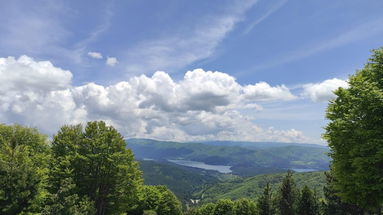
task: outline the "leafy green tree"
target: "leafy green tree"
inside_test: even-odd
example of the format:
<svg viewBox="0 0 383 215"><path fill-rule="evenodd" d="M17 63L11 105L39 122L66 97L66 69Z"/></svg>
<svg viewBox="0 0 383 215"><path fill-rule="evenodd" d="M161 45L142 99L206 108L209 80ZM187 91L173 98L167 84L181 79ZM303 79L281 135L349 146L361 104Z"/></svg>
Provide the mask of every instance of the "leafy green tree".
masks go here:
<svg viewBox="0 0 383 215"><path fill-rule="evenodd" d="M60 188L57 193L53 194L48 194L45 207L42 213L44 215L54 215L58 214L67 215L91 215L95 214L95 210L94 205L86 196L81 198L75 193L74 194L75 186L71 178L68 178L63 180Z"/></svg>
<svg viewBox="0 0 383 215"><path fill-rule="evenodd" d="M216 202L216 206L214 210L214 215L235 215L234 206L234 202L228 199L221 199Z"/></svg>
<svg viewBox="0 0 383 215"><path fill-rule="evenodd" d="M150 210L145 210L144 212L143 210L143 215L157 215L156 211Z"/></svg>
<svg viewBox="0 0 383 215"><path fill-rule="evenodd" d="M208 203L203 205L199 208L198 209L196 215L214 215L214 211L216 207L216 204L212 203Z"/></svg>
<svg viewBox="0 0 383 215"><path fill-rule="evenodd" d="M234 201L234 209L235 215L256 215L257 213L257 211L256 206L254 202L248 199L244 198Z"/></svg>
<svg viewBox="0 0 383 215"><path fill-rule="evenodd" d="M138 196L139 196L139 200L137 205L138 207L131 210L127 210L128 214L141 214L145 211L155 211L159 215L168 215L172 214L177 215L182 214L182 206L180 202L177 198L166 186L159 185L153 186L145 185L141 187Z"/></svg>
<svg viewBox="0 0 383 215"><path fill-rule="evenodd" d="M355 215L363 214L363 210L354 204L342 202L339 196L336 195L337 192L333 185L335 178L331 175L331 171L329 172L325 172L326 180L326 184L323 188L324 198L324 202L322 202L322 214L325 215L342 215L346 214Z"/></svg>
<svg viewBox="0 0 383 215"><path fill-rule="evenodd" d="M49 148L47 142L46 137L39 133L36 129L23 127L18 125L10 126L0 124L0 214L18 214L24 212L30 212L39 210L39 203L42 202L42 193L43 193L47 169L47 163L49 152Z"/></svg>
<svg viewBox="0 0 383 215"><path fill-rule="evenodd" d="M278 209L279 209L281 215L295 215L298 194L297 196L297 189L294 181L292 177L293 172L289 171L285 177L282 182L282 184L279 191L278 205Z"/></svg>
<svg viewBox="0 0 383 215"><path fill-rule="evenodd" d="M97 215L110 214L120 214L127 211L138 202L138 188L142 182L141 173L130 149L126 149L124 138L112 126L108 126L103 121L88 122L84 129L81 125L69 126L63 126L53 138L52 147L52 155L53 157L51 165L50 180L51 185L50 190L52 194L59 192L62 181L68 178L72 178L75 185L75 192L80 198L87 197L94 203Z"/></svg>
<svg viewBox="0 0 383 215"><path fill-rule="evenodd" d="M306 186L305 185L301 192L301 194L299 198L297 212L300 215L318 215L319 213L319 204L317 199L313 192Z"/></svg>
<svg viewBox="0 0 383 215"><path fill-rule="evenodd" d="M270 215L274 214L274 211L272 209L272 193L270 185L270 183L267 183L262 195L258 198L257 207L258 207L259 215Z"/></svg>
<svg viewBox="0 0 383 215"><path fill-rule="evenodd" d="M144 185L146 186L142 186L141 190L139 195L141 208L142 208L145 210L157 210L158 207L160 203L160 200L162 196L159 190L156 186L150 186Z"/></svg>
<svg viewBox="0 0 383 215"><path fill-rule="evenodd" d="M343 201L356 204L363 208L376 211L380 211L383 201L383 136L383 49L379 49L374 51L372 56L364 68L358 71L349 78L349 89L340 88L334 92L338 97L331 101L327 109L327 117L330 121L326 127L326 131L324 137L328 142L331 149L332 165L332 173L337 180L333 184L342 200Z"/></svg>
<svg viewBox="0 0 383 215"><path fill-rule="evenodd" d="M161 194L161 196L158 207L156 211L158 215L181 215L182 213L182 207L180 202L177 198L170 190L165 187L167 186L156 186L159 191Z"/></svg>

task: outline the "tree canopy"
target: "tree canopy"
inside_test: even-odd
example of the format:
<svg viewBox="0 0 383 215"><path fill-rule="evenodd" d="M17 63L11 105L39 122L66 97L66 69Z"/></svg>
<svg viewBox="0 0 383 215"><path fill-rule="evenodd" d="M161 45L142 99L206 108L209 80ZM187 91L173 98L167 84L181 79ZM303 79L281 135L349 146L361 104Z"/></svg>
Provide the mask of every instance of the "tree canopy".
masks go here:
<svg viewBox="0 0 383 215"><path fill-rule="evenodd" d="M47 167L47 162L49 154L49 148L47 142L46 137L38 132L36 129L24 127L17 125L13 125L9 126L0 124L0 214L18 214L27 210L33 211L35 206L43 199L41 195L46 177Z"/></svg>
<svg viewBox="0 0 383 215"><path fill-rule="evenodd" d="M306 185L302 190L299 199L297 209L297 214L302 215L319 215L319 204L315 195Z"/></svg>
<svg viewBox="0 0 383 215"><path fill-rule="evenodd" d="M54 137L52 144L52 157L50 177L51 187L50 191L55 193L59 190L63 180L67 178L72 178L76 188L76 192L80 197L87 196L93 202L96 209L96 214L119 214L129 210L132 205L138 201L137 190L142 183L140 171L131 151L132 150L126 149L124 138L112 127L107 125L101 121L99 122L89 122L84 129L81 125L69 126L63 126Z"/></svg>
<svg viewBox="0 0 383 215"><path fill-rule="evenodd" d="M383 200L383 109L383 49L373 50L373 54L366 65L349 78L349 88L340 88L334 92L338 97L331 101L328 107L326 116L329 120L324 137L328 142L331 149L332 165L332 173L336 180L334 180L334 186L342 200L350 203L354 203L363 208L373 210L377 210L382 206Z"/></svg>
<svg viewBox="0 0 383 215"><path fill-rule="evenodd" d="M293 172L289 171L285 177L282 182L282 184L279 191L278 204L278 208L281 215L294 215L296 214L297 194L298 190L297 189L294 181L292 177Z"/></svg>
<svg viewBox="0 0 383 215"><path fill-rule="evenodd" d="M264 189L264 191L262 195L258 198L258 206L259 214L262 215L271 215L273 214L272 207L272 193L270 185L270 183L267 183Z"/></svg>

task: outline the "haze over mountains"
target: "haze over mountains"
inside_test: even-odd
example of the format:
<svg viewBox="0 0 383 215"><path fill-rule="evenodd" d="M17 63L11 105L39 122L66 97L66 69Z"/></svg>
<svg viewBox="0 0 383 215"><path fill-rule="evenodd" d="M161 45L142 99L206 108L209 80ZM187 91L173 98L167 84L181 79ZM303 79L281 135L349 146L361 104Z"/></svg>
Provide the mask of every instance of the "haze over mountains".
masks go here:
<svg viewBox="0 0 383 215"><path fill-rule="evenodd" d="M325 182L325 177L322 171L327 170L329 165L329 158L326 154L330 151L327 146L310 144L272 142L209 141L201 142L181 142L161 141L150 139L127 139L127 146L133 150L136 159L140 160L140 167L143 172L145 184L152 185L165 185L171 189L184 204L193 204L191 199L206 202L211 202L223 198L233 199L248 198L261 193L266 183L271 183L272 190L279 187L286 171L290 169L297 172L294 176L298 186L307 185L322 195L322 187Z"/></svg>
<svg viewBox="0 0 383 215"><path fill-rule="evenodd" d="M133 150L137 159L142 160L169 161L183 165L195 167L199 165L202 169L213 169L216 165L218 171L223 172L218 169L226 166L230 168L232 175L251 176L266 173L283 172L290 169L300 172L327 170L329 163L329 158L327 154L330 150L325 146L309 144L287 143L244 142L222 141L215 141L199 143L191 142L185 143L164 141L160 141L149 139L127 139L127 146ZM202 165L211 165L207 168Z"/></svg>

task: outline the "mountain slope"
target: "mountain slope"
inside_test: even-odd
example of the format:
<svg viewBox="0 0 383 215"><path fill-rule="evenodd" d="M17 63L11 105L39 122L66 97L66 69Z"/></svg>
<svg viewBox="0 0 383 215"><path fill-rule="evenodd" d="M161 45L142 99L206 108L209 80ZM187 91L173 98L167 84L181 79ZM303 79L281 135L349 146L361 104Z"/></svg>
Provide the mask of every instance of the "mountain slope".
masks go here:
<svg viewBox="0 0 383 215"><path fill-rule="evenodd" d="M278 142L258 142L238 141L199 141L195 143L201 143L209 145L224 146L238 146L243 148L254 149L265 149L278 147L291 146L301 146L308 147L323 148L327 148L327 146L315 144L294 143Z"/></svg>
<svg viewBox="0 0 383 215"><path fill-rule="evenodd" d="M215 184L211 186L204 190L199 191L194 193L195 199L200 199L204 202L216 201L219 199L229 199L250 198L254 198L262 193L265 186L269 182L274 192L277 192L286 173L278 173L274 174L258 175L257 176L246 178L238 178L234 180L224 182ZM324 172L309 172L305 173L296 173L292 176L297 185L301 189L305 185L316 191L320 196L323 195L323 187L326 182Z"/></svg>
<svg viewBox="0 0 383 215"><path fill-rule="evenodd" d="M158 160L162 160L177 159L199 161L207 164L218 165L229 165L234 174L245 176L253 176L259 174L279 172L294 168L305 169L327 170L329 163L328 148L324 147L315 147L303 145L291 145L274 147L259 149L253 149L236 146L221 146L198 143L184 143L164 141L160 141L145 139L131 139L127 141L127 146L133 150L138 159L143 159L148 158Z"/></svg>
<svg viewBox="0 0 383 215"><path fill-rule="evenodd" d="M199 191L205 188L210 185L220 182L220 174L214 171L207 171L195 168L185 167L167 162L144 161L140 161L140 168L143 172L144 182L147 185L165 185L176 194L176 196L184 202L188 201L192 196L193 192Z"/></svg>

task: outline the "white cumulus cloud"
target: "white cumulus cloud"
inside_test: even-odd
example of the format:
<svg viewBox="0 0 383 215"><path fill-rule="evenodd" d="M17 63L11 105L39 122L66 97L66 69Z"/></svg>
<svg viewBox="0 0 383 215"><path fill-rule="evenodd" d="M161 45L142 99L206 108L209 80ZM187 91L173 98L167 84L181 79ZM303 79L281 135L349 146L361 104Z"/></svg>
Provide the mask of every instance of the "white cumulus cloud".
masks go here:
<svg viewBox="0 0 383 215"><path fill-rule="evenodd" d="M106 64L113 67L114 66L118 63L118 62L117 58L113 57L107 57L106 62Z"/></svg>
<svg viewBox="0 0 383 215"><path fill-rule="evenodd" d="M246 99L260 101L281 100L291 100L296 98L290 91L287 87L283 85L274 87L271 87L268 83L264 82L260 82L254 85L248 85L244 87L244 96Z"/></svg>
<svg viewBox="0 0 383 215"><path fill-rule="evenodd" d="M332 78L334 79L329 79L319 83L315 83L307 84L303 86L303 96L307 97L316 102L326 102L331 99L335 98L336 96L333 92L340 87L345 88L349 87L347 81L338 79L336 78Z"/></svg>
<svg viewBox="0 0 383 215"><path fill-rule="evenodd" d="M47 61L36 61L29 57L23 56L17 59L12 57L0 58L0 122L7 123L18 123L37 127L47 134L54 134L62 124L83 123L90 120L103 120L113 125L126 137L139 137L181 141L204 140L236 140L259 141L283 141L306 142L307 138L299 131L293 129L287 130L279 130L261 127L255 124L254 117L246 115L240 112L241 107L247 108L262 109L257 103L274 100L282 100L295 98L285 86L271 86L263 82L245 86L238 83L235 78L225 73L208 71L198 69L186 72L182 80L175 81L166 72L156 72L150 77L143 75L130 78L112 85L105 86L92 83L76 86L71 85L72 73L56 67Z"/></svg>
<svg viewBox="0 0 383 215"><path fill-rule="evenodd" d="M99 52L88 52L88 56L89 56L96 59L102 59L103 57L101 53Z"/></svg>

